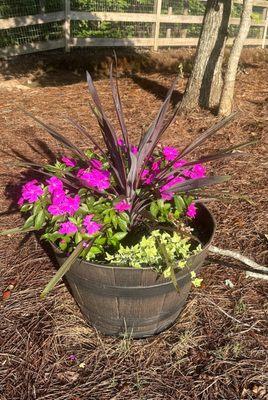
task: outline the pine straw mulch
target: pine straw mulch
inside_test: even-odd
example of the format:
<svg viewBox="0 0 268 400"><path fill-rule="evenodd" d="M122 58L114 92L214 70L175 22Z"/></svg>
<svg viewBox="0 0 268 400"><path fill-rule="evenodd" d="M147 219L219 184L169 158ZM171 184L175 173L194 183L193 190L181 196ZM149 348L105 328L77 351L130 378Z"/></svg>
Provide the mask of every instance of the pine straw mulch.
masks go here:
<svg viewBox="0 0 268 400"><path fill-rule="evenodd" d="M142 340L120 339L105 337L86 324L71 296L62 283L42 302L37 296L54 272L52 264L35 237L1 237L0 290L13 283L10 299L0 301L1 322L0 341L0 400L127 400L183 400L206 399L212 400L267 399L267 280L246 279L244 272L213 263L203 268L204 285L199 289L193 289L185 309L174 326L158 336ZM210 203L218 223L217 233L214 243L220 247L237 250L263 264L267 263L267 221L265 217L267 186L265 171L265 107L267 103L266 64L247 66L238 76L236 106L242 112L235 121L203 147L206 151L250 140L257 140L247 151L247 157L230 161L219 161L210 169L221 173L232 173L234 179L222 189L239 197L224 203ZM59 127L78 144L82 138L69 128L61 114L68 114L89 126L99 139L96 123L88 109L88 96L84 80L63 85L68 73L60 71L46 76L46 85L28 85L27 76L20 77L13 86L2 88L0 95L1 118L1 229L18 225L22 220L17 212L6 215L4 211L10 206L10 194L17 195L16 183L20 169L15 164L15 156L44 161L61 151L61 147L15 107L20 105ZM119 80L128 125L135 140L143 128L149 124L171 80L171 76L157 75L140 75ZM181 146L217 119L211 113L202 111L193 113L187 117L179 116L166 135L166 143ZM108 113L114 119L108 81L102 79L96 83ZM179 91L183 90L186 80L179 82ZM233 283L233 289L226 285L226 279ZM76 361L69 360L69 355L75 355Z"/></svg>

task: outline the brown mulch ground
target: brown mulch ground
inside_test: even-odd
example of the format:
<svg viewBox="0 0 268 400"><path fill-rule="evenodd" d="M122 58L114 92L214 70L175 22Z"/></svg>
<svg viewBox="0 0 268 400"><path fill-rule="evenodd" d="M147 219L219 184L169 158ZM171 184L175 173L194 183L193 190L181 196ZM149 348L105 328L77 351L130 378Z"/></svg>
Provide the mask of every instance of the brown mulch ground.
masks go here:
<svg viewBox="0 0 268 400"><path fill-rule="evenodd" d="M40 301L38 295L53 273L53 266L35 238L1 237L0 291L10 284L15 286L9 299L0 301L1 326L0 333L0 400L7 400L178 400L207 399L211 400L268 399L267 332L267 281L247 278L244 272L217 264L206 265L201 272L205 282L201 289L193 289L185 309L174 326L160 335L144 340L118 339L105 337L86 324L68 291L62 283L45 301ZM221 190L238 197L225 203L212 203L211 207L218 222L217 234L214 243L220 247L236 250L252 258L263 265L267 264L267 171L267 160L265 128L268 92L266 63L257 63L243 67L238 76L236 106L242 112L235 121L204 146L204 151L231 146L236 143L257 140L244 158L217 162L210 169L219 173L231 173L234 179ZM83 75L64 70L40 71L36 74L18 74L0 79L1 173L1 212L0 229L16 226L22 222L18 213L4 214L11 202L10 195L17 195L16 184L20 170L15 164L16 156L42 161L53 158L62 148L15 107L21 106L57 126L76 143L81 143L82 137L70 128L62 116L70 115L88 126L94 134L99 135L96 123L88 108L88 95ZM120 79L120 87L128 125L134 141L152 119L172 79L169 74L141 74ZM193 113L186 117L179 116L166 135L166 143L182 146L217 119L211 113L203 111ZM115 121L108 81L104 79L96 82L109 116ZM185 85L186 79L182 79L179 84L177 100ZM226 279L233 283L233 289L226 285ZM71 353L77 357L76 362L69 359Z"/></svg>

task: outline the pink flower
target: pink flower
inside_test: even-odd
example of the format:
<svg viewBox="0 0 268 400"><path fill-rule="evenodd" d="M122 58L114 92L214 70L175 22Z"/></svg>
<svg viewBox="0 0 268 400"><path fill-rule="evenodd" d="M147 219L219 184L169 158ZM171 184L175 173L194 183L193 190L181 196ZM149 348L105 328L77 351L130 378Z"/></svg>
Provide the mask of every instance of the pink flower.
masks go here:
<svg viewBox="0 0 268 400"><path fill-rule="evenodd" d="M168 200L166 201L172 200L173 196L174 196L174 194L165 192L161 192L161 198L164 200Z"/></svg>
<svg viewBox="0 0 268 400"><path fill-rule="evenodd" d="M77 177L81 179L81 180L86 186L96 188L101 191L102 191L110 187L110 180L109 182L110 175L109 171L101 171L97 169L87 170L80 169L78 172Z"/></svg>
<svg viewBox="0 0 268 400"><path fill-rule="evenodd" d="M197 164L193 166L192 169L186 169L182 172L184 176L189 178L192 179L199 179L205 177L206 173L206 171L205 167L201 164Z"/></svg>
<svg viewBox="0 0 268 400"><path fill-rule="evenodd" d="M196 216L197 210L197 209L194 203L192 203L188 206L186 214L189 218L194 218Z"/></svg>
<svg viewBox="0 0 268 400"><path fill-rule="evenodd" d="M174 194L172 191L168 191L168 189L172 188L176 184L184 182L186 180L182 177L177 177L171 176L171 178L165 185L161 187L160 191L161 195L161 198L165 200L170 200L173 198Z"/></svg>
<svg viewBox="0 0 268 400"><path fill-rule="evenodd" d="M102 167L102 162L99 160L95 159L91 159L90 162L93 167L97 169L101 169Z"/></svg>
<svg viewBox="0 0 268 400"><path fill-rule="evenodd" d="M141 174L141 179L144 180L148 175L149 174L149 170L148 169L144 169Z"/></svg>
<svg viewBox="0 0 268 400"><path fill-rule="evenodd" d="M63 156L62 159L63 163L68 167L75 167L76 165L76 161L73 159L71 159L67 157Z"/></svg>
<svg viewBox="0 0 268 400"><path fill-rule="evenodd" d="M83 224L85 226L86 230L89 235L92 235L96 233L101 229L102 225L94 221L92 221L92 219L94 215L93 214L89 214L91 215L87 215L84 219Z"/></svg>
<svg viewBox="0 0 268 400"><path fill-rule="evenodd" d="M152 170L157 173L160 171L160 167L161 161L154 161L152 164Z"/></svg>
<svg viewBox="0 0 268 400"><path fill-rule="evenodd" d="M52 204L48 207L48 211L53 215L55 215L55 216L68 214L72 216L79 209L80 205L80 197L76 194L74 198L70 197L67 197L64 192L60 192L62 193L56 193L56 194L52 196Z"/></svg>
<svg viewBox="0 0 268 400"><path fill-rule="evenodd" d="M118 212L122 212L127 211L131 209L131 204L130 204L124 199L122 200L115 205L114 207Z"/></svg>
<svg viewBox="0 0 268 400"><path fill-rule="evenodd" d="M40 185L37 185L37 180L32 180L23 185L22 189L22 193L21 197L18 202L19 205L21 205L25 202L23 201L28 201L29 203L33 203L37 201L40 196L43 195L44 192Z"/></svg>
<svg viewBox="0 0 268 400"><path fill-rule="evenodd" d="M79 209L80 205L80 199L79 195L75 195L72 199L72 197L67 197L66 200L66 207L67 211L71 216L75 214L75 212Z"/></svg>
<svg viewBox="0 0 268 400"><path fill-rule="evenodd" d="M182 171L182 173L185 177L192 178L192 171L187 169L186 169Z"/></svg>
<svg viewBox="0 0 268 400"><path fill-rule="evenodd" d="M174 163L173 167L176 169L181 167L186 164L187 161L183 159L181 159Z"/></svg>
<svg viewBox="0 0 268 400"><path fill-rule="evenodd" d="M70 235L76 233L78 230L77 226L73 223L69 221L67 222L61 223L60 230L59 228L59 233L62 234Z"/></svg>
<svg viewBox="0 0 268 400"><path fill-rule="evenodd" d="M48 190L50 193L61 192L63 191L63 184L61 180L55 176L53 176L45 182L49 183L48 184Z"/></svg>
<svg viewBox="0 0 268 400"><path fill-rule="evenodd" d="M168 147L168 146L163 148L163 154L164 156L167 161L171 161L175 159L178 156L179 152L175 147Z"/></svg>
<svg viewBox="0 0 268 400"><path fill-rule="evenodd" d="M131 152L136 155L138 152L138 147L133 145L131 147Z"/></svg>
<svg viewBox="0 0 268 400"><path fill-rule="evenodd" d="M124 138L119 138L117 142L120 147L123 147L125 144L124 140L122 139Z"/></svg>
<svg viewBox="0 0 268 400"><path fill-rule="evenodd" d="M201 164L197 164L193 166L192 170L192 174L191 178L193 179L197 179L205 177L206 173L206 167Z"/></svg>
<svg viewBox="0 0 268 400"><path fill-rule="evenodd" d="M143 182L147 184L151 184L153 181L155 177L155 175L154 174L150 174L148 169L144 169L141 174L141 178Z"/></svg>

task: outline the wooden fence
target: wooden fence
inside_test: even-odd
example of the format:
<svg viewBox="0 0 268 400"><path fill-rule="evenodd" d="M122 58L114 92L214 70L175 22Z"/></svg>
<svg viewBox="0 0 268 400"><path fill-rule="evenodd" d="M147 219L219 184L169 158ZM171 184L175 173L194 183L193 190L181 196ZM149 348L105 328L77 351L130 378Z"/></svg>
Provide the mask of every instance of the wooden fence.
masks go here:
<svg viewBox="0 0 268 400"><path fill-rule="evenodd" d="M54 49L63 48L67 51L76 46L82 47L86 46L95 47L101 46L106 47L131 46L140 47L148 47L157 51L159 47L197 46L198 37L171 37L170 32L170 28L166 28L166 37L160 37L159 33L161 24L185 24L198 25L202 24L203 16L185 15L176 15L172 13L172 9L170 6L167 13L162 13L162 0L155 0L154 13L106 12L99 12L75 11L70 8L70 0L65 0L65 9L62 11L17 17L0 19L0 35L2 30L9 30L14 28L34 26L57 22L62 23L62 36L60 39L35 42L5 47L0 49L0 57L6 57ZM101 38L91 37L86 38L82 37L72 37L71 32L71 21L100 21L135 23L151 23L153 27L152 32L152 37ZM249 46L261 46L263 49L268 43L267 37L268 19L268 1L254 0L254 6L262 9L262 19L257 21L253 19L251 26L260 28L261 37L255 38L248 38L245 44ZM230 25L239 25L240 18L230 18ZM229 38L227 43L231 44L234 38ZM241 4L243 0L236 0L235 3Z"/></svg>

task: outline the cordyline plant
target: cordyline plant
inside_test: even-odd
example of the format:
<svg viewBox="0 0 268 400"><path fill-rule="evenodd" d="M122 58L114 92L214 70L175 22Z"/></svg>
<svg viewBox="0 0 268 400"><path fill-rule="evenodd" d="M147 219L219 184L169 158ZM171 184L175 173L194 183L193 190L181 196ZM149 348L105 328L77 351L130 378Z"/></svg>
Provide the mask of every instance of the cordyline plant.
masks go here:
<svg viewBox="0 0 268 400"><path fill-rule="evenodd" d="M19 201L20 211L29 215L23 227L5 231L1 234L10 234L18 232L41 231L41 236L67 255L67 259L40 295L45 296L69 269L78 256L88 260L115 262L126 261L125 265L132 265L129 253L133 255L133 267L140 267L149 262L163 264L159 258L166 259L166 276L175 276L169 261L180 260L179 267L185 266L185 260L198 248L197 244L192 252L191 242L191 231L187 226L196 213L197 190L226 181L230 176L207 176L204 163L236 155L234 151L238 146L203 156L195 160L187 160L188 156L235 116L232 114L204 132L190 144L180 151L173 147L163 147L159 145L160 139L177 114L179 105L170 113L170 101L177 81L172 85L155 119L143 136L137 146L131 145L123 114L117 81L113 74L113 66L111 65L110 80L115 109L122 133L118 136L115 129L107 118L91 77L87 72L87 81L92 100L91 109L97 119L107 150L103 150L88 131L73 120L69 119L70 124L86 137L93 146L84 152L53 128L27 112L39 124L53 137L73 153L72 159L64 156L53 165L41 165L33 163L24 163L23 165L41 173L44 179L39 181L32 180L23 185ZM131 238L131 234L140 237L141 242L130 245L126 238ZM142 246L150 250L144 259ZM174 233L167 233L171 226ZM163 272L162 266L158 271ZM140 236L136 232L143 232Z"/></svg>

